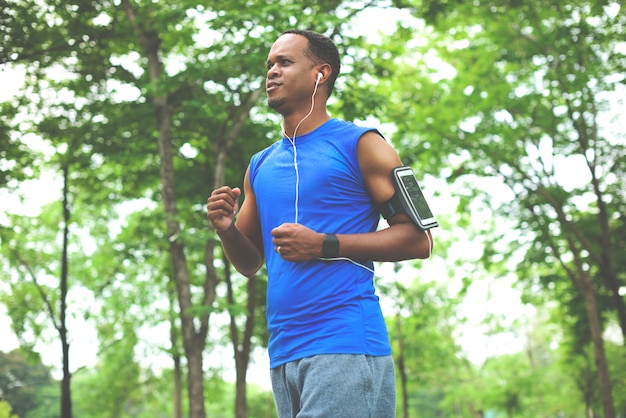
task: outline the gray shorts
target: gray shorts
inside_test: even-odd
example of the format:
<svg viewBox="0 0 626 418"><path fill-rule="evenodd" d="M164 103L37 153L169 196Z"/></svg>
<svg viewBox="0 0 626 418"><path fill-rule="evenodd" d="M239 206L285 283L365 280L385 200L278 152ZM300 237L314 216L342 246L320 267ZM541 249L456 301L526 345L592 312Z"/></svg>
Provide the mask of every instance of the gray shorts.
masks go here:
<svg viewBox="0 0 626 418"><path fill-rule="evenodd" d="M275 401L279 418L395 418L395 383L394 364L391 356L376 357L363 355L332 354L315 356L291 362L272 369L270 373Z"/></svg>

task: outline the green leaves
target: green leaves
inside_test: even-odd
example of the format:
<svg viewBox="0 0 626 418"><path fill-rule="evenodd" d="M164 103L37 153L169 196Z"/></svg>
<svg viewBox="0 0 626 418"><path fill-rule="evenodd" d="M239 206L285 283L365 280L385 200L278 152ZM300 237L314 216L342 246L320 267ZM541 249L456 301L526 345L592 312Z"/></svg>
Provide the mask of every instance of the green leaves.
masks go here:
<svg viewBox="0 0 626 418"><path fill-rule="evenodd" d="M207 4L186 0L171 2L132 1L136 27L119 4L108 1L79 0L71 2L54 2L12 1L0 13L0 65L18 63L27 69L26 85L14 99L0 105L0 187L17 191L25 180L41 177L58 179L63 168L70 171L70 313L99 330L102 362L92 376L77 375L89 389L123 375L106 401L135 407L143 396L125 384L138 383L139 367L121 367L133 361L134 348L156 343L145 336L168 321L174 339L180 332L172 293L174 272L168 250L166 219L180 224L176 242L184 247L194 320L231 312L241 337L250 302L262 318L266 279L259 278L253 300L246 300L249 282L238 275L232 277L232 299L229 303L220 249L204 253L216 237L208 228L203 205L216 182L222 182L217 157L224 155L223 183L240 187L250 156L280 136L279 121L262 98L267 51L278 34L289 27L314 29L330 35L340 46L344 64L330 108L332 115L358 121L377 120L406 163L423 175L423 186L443 202L436 251L462 296L469 294L476 279L498 280L514 271L525 303L557 305L552 322L559 325L563 348L585 347L591 336L583 299L575 286L576 256L592 276L604 325L618 323L619 290L624 283L626 149L614 109L619 109L626 65L622 37L626 18L618 1L556 3L550 0L472 2L405 1L392 3L413 14L389 25L372 44L359 5L331 0L314 3L215 1ZM399 312L389 322L396 348L403 338L408 376L415 378L409 400L434 410L471 412L471 407L507 410L516 416L537 416L538 409L522 408L527 399L539 396L529 381L564 380L553 368L544 374L528 366L528 359L516 354L495 359L481 370L459 358L455 338L457 300L438 287L424 285L416 275L414 284L392 289ZM23 344L33 345L37 336L47 336L58 314L60 257L61 203L55 201L34 216L12 208L0 220L3 298ZM164 120L155 116L155 105L164 103L170 117L175 211L164 215L158 139ZM141 36L156 42L161 74L151 74ZM263 321L255 320L253 342L261 346L267 341ZM215 303L203 303L208 277L215 281ZM52 180L39 193L60 196L61 186ZM162 390L170 376L166 371L153 379ZM389 4L367 3L382 13ZM97 401L88 389L77 396ZM87 401L79 409L96 416ZM170 350L164 339L156 350ZM216 395L230 390L216 384ZM538 384L544 394L556 389ZM169 401L153 399L160 407Z"/></svg>
<svg viewBox="0 0 626 418"><path fill-rule="evenodd" d="M8 353L0 352L0 391L2 395L2 401L0 401L0 418L15 418L19 416L41 416L42 407L54 407L54 397L53 382L50 376L50 370L42 364L39 356L24 350L15 350ZM45 395L49 395L52 399L45 400ZM47 410L48 414L49 417L52 410ZM56 416L52 411L52 416Z"/></svg>

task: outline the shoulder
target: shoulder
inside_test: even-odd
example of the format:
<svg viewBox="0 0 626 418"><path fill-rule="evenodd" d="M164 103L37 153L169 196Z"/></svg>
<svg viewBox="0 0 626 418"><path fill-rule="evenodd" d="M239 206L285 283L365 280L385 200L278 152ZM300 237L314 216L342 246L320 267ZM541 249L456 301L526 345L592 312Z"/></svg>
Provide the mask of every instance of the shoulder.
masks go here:
<svg viewBox="0 0 626 418"><path fill-rule="evenodd" d="M376 128L367 126L357 125L351 122L336 119L332 119L326 128L326 133L334 141L338 141L353 152L358 154L360 160L360 155L365 152L375 152L378 147L386 145L386 148L393 150L387 141L380 132Z"/></svg>
<svg viewBox="0 0 626 418"><path fill-rule="evenodd" d="M402 165L400 157L391 144L376 131L368 131L361 136L357 148L359 164L369 193L372 197L374 201L380 204L393 196L395 189L393 185L392 176L393 169Z"/></svg>
<svg viewBox="0 0 626 418"><path fill-rule="evenodd" d="M280 144L280 139L272 144L265 148L257 152L251 157L248 169L253 178L258 168L268 157Z"/></svg>
<svg viewBox="0 0 626 418"><path fill-rule="evenodd" d="M255 161L262 160L269 154L277 147L278 147L282 140L278 140L265 148L253 154L252 158L251 156L251 161Z"/></svg>
<svg viewBox="0 0 626 418"><path fill-rule="evenodd" d="M359 136L363 135L368 132L374 132L378 135L382 137L376 128L366 126L358 125L352 122L347 121L333 118L327 122L323 127L329 130L351 133L355 135Z"/></svg>
<svg viewBox="0 0 626 418"><path fill-rule="evenodd" d="M401 164L399 155L389 142L376 130L368 130L362 134L359 140L357 149L360 162L362 166L377 166L381 165L385 168L391 167L391 169Z"/></svg>

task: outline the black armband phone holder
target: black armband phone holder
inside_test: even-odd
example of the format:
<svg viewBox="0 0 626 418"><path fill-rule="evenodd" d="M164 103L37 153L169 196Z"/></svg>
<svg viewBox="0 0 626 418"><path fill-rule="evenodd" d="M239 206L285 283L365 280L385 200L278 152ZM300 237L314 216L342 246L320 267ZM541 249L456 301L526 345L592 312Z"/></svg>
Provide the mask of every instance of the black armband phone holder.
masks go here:
<svg viewBox="0 0 626 418"><path fill-rule="evenodd" d="M392 197L388 200L379 206L379 210L384 219L388 220L394 216L399 213L405 213L399 201L398 192L396 191Z"/></svg>
<svg viewBox="0 0 626 418"><path fill-rule="evenodd" d="M399 213L405 214L419 227L424 230L430 229L439 225L429 207L424 196L412 169L407 166L402 166L394 169L392 175L393 182L395 187L395 192L391 199L388 200L379 206L379 210L384 218L388 220Z"/></svg>

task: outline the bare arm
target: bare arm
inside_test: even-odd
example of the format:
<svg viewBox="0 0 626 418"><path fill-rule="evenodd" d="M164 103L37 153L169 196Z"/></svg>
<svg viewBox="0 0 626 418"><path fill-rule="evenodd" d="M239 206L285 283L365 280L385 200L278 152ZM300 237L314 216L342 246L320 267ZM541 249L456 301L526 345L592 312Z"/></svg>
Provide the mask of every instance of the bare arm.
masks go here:
<svg viewBox="0 0 626 418"><path fill-rule="evenodd" d="M256 200L250 184L248 171L245 172L244 183L245 199L239 211L236 223L233 218L239 207L239 199L241 192L239 188L232 189L228 186L224 186L213 191L207 202L207 216L220 237L222 245L229 260L238 271L246 276L252 276L261 268L264 259L260 225L256 209Z"/></svg>
<svg viewBox="0 0 626 418"><path fill-rule="evenodd" d="M339 236L340 244L340 252L343 256L381 261L398 261L417 258L427 258L432 250L432 237L429 231L425 232L416 226L406 214L397 214L388 220L389 227L369 234ZM402 165L397 152L384 139L374 132L368 132L359 140L358 151L359 161L368 191L373 201L379 205L390 199L395 194L395 186L392 179L392 169Z"/></svg>
<svg viewBox="0 0 626 418"><path fill-rule="evenodd" d="M339 234L339 257L345 257L378 261L398 261L417 258L427 258L432 250L432 236L429 231L425 232L416 226L407 215L398 214L388 220L390 227L375 232L360 234ZM394 195L395 189L392 178L392 169L402 165L399 155L384 139L374 132L367 132L360 140L358 146L358 156L366 187L373 201L378 204L384 203ZM302 261L322 256L322 243L325 235L296 224L283 224L272 231L274 246L281 246L280 256L290 261Z"/></svg>

